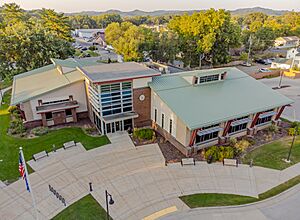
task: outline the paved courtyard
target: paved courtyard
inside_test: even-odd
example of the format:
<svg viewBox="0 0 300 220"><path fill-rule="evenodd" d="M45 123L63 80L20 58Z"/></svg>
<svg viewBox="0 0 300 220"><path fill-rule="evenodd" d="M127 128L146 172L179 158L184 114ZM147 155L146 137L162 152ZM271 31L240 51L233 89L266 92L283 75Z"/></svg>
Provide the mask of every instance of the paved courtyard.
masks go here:
<svg viewBox="0 0 300 220"><path fill-rule="evenodd" d="M300 122L300 79L292 79L284 77L283 76L281 86L284 88L278 89L277 90L277 91L293 100L294 100L294 102L291 107L286 107L282 115L282 117L283 117L289 120L294 121L294 108L295 110L296 120ZM276 87L279 85L280 77L276 77L276 78L265 79L259 80L262 82L266 85L272 88Z"/></svg>
<svg viewBox="0 0 300 220"><path fill-rule="evenodd" d="M53 217L65 208L62 204L48 189L48 184L52 185L66 200L68 206L89 193L89 182L93 183L93 190L92 195L105 208L105 199L104 192L106 188L113 196L115 204L110 207L110 212L113 219L155 219L159 217L167 217L167 212L180 214L190 210L177 196L203 192L220 193L228 193L255 196L295 176L300 174L300 164L291 167L283 171L280 171L257 167L251 168L245 165L237 167L223 166L219 163L213 164L208 164L204 162L197 162L196 166L182 166L178 163L165 166L163 157L157 144L135 147L126 133L119 133L109 136L111 144L88 151L84 149L82 145L65 150L61 149L45 158L35 162L30 160L29 163L35 171L30 177L31 183L36 200L40 219L48 219ZM25 189L24 180L20 180L0 190L0 207L1 219L34 219L34 212L31 205L31 197Z"/></svg>

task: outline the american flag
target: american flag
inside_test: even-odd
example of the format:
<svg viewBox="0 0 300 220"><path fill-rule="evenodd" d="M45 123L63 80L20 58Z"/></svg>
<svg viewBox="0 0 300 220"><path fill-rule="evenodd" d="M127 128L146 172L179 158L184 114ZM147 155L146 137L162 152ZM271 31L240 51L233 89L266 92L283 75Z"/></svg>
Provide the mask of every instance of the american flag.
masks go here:
<svg viewBox="0 0 300 220"><path fill-rule="evenodd" d="M20 176L25 180L26 188L30 193L30 189L26 175L25 169L24 165L25 166L22 159L22 155L20 151L19 156L19 168Z"/></svg>

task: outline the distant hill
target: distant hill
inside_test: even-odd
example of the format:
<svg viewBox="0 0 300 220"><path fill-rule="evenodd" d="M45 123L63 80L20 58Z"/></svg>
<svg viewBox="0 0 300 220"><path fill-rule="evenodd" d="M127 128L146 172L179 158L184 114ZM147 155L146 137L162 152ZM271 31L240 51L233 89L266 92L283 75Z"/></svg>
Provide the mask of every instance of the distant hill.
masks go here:
<svg viewBox="0 0 300 220"><path fill-rule="evenodd" d="M153 16L172 15L178 15L186 13L190 14L201 11L202 10L158 10L149 12L140 10L135 10L126 12L118 10L108 10L106 11L86 11L70 13L64 13L67 15L91 15L89 16L98 15L112 13L119 14L123 17L130 16ZM251 13L256 12L262 12L268 15L281 15L289 11L285 10L276 10L265 8L257 7L253 7L255 8L242 8L229 11L234 15L242 15Z"/></svg>

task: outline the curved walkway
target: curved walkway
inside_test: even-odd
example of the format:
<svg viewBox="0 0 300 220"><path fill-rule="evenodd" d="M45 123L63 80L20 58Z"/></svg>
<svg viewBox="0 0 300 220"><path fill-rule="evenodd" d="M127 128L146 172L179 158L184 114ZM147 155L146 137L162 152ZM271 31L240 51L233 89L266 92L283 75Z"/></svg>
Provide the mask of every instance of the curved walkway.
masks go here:
<svg viewBox="0 0 300 220"><path fill-rule="evenodd" d="M177 197L184 195L204 192L219 193L228 193L255 196L291 178L300 174L300 163L283 171L274 170L257 167L250 168L244 164L238 167L223 166L219 164L208 164L204 162L197 162L195 166L182 166L178 163L165 166L163 157L157 143L135 148L127 134L117 134L109 137L112 143L102 147L87 151L80 145L66 150L61 149L36 162L32 161L28 162L36 172L30 175L30 179L37 202L40 219L50 219L65 208L47 188L50 183L66 200L68 206L89 193L89 182L93 183L93 190L92 195L105 208L105 199L104 192L106 188L113 196L116 203L110 207L110 212L113 219L143 219L170 207L175 207L176 213L184 212L190 209ZM30 195L25 189L24 180L20 180L0 190L0 207L1 219L34 219Z"/></svg>
<svg viewBox="0 0 300 220"><path fill-rule="evenodd" d="M199 220L203 219L208 220L212 219L215 220L221 219L220 220L242 219L247 220L268 220L266 219L275 220L280 220L284 219L293 220L298 220L300 212L299 210L300 196L300 184L274 197L254 204L228 207L197 208L185 211L179 213L175 213L160 219L167 220L176 220L180 219Z"/></svg>

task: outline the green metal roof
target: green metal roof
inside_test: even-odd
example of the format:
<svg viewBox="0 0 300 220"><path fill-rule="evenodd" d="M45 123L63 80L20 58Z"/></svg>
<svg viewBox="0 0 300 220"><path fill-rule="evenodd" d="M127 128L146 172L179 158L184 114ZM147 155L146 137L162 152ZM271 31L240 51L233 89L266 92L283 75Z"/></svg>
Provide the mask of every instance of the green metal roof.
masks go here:
<svg viewBox="0 0 300 220"><path fill-rule="evenodd" d="M293 101L268 87L262 83L249 76L236 68L219 68L221 69L195 71L154 77L152 82L148 84L155 92L168 106L186 125L190 130L222 122L244 116L254 113L293 103ZM207 75L207 73L223 73L224 71L228 72L225 80L206 84L192 85L182 77L193 74Z"/></svg>
<svg viewBox="0 0 300 220"><path fill-rule="evenodd" d="M43 94L79 81L84 80L84 77L82 73L76 69L67 73L62 74L58 71L54 65L50 65L43 67L21 74L15 76L14 79L13 84L11 101L11 105L15 105L29 100Z"/></svg>

